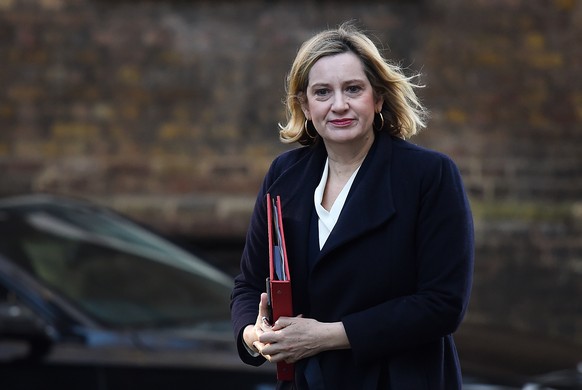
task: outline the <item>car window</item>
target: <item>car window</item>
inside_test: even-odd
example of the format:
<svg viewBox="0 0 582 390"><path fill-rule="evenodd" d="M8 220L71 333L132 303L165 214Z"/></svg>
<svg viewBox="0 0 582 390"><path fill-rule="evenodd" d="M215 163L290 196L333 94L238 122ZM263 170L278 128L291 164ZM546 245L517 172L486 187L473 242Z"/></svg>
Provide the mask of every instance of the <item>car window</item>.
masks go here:
<svg viewBox="0 0 582 390"><path fill-rule="evenodd" d="M127 219L101 209L71 205L57 204L47 204L40 207L29 207L25 210L27 223L34 226L36 230L41 230L73 239L81 239L119 248L120 250L133 252L164 262L168 262L177 267L182 267L188 270L205 274L205 277L214 279L218 282L230 286L231 280L215 270L207 264L191 254L172 244L157 235L153 234Z"/></svg>
<svg viewBox="0 0 582 390"><path fill-rule="evenodd" d="M57 225L61 229L68 229L69 234L74 234L74 231L92 233L99 236L134 244L156 250L161 250L156 240L152 240L152 235L138 227L125 218L120 218L115 214L96 209L85 207L79 207L54 204L46 206L34 212L30 212L29 215L36 219L37 223L42 223L41 216L45 217L45 222L53 225L53 227Z"/></svg>
<svg viewBox="0 0 582 390"><path fill-rule="evenodd" d="M228 320L231 284L230 279L204 262L158 237L123 219L110 218L105 214L88 212L75 214L72 209L68 212L57 209L35 207L17 211L13 210L3 218L9 225L0 239L0 252L33 275L45 285L60 293L78 308L102 324L117 327L155 327L199 324ZM148 237L149 245L141 242Z"/></svg>
<svg viewBox="0 0 582 390"><path fill-rule="evenodd" d="M75 241L56 236L32 234L21 238L21 246L29 260L35 275L47 285L58 291L86 312L106 324L118 326L148 326L175 325L228 318L229 291L222 285L194 273L130 253L81 241Z"/></svg>

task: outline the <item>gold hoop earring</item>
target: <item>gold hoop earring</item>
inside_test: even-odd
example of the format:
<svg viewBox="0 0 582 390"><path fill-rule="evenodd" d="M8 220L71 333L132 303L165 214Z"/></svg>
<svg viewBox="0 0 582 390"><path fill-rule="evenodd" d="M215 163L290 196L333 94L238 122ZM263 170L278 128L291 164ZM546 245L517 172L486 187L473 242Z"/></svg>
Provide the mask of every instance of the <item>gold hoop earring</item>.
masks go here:
<svg viewBox="0 0 582 390"><path fill-rule="evenodd" d="M383 129L385 124L382 112L378 112L378 114L381 120L381 125L375 130L379 131ZM374 123L376 122L374 119Z"/></svg>
<svg viewBox="0 0 582 390"><path fill-rule="evenodd" d="M304 126L305 132L310 139L315 139L316 137L317 136L313 136L309 133L308 128L308 122L310 122L310 120L306 119L304 123Z"/></svg>

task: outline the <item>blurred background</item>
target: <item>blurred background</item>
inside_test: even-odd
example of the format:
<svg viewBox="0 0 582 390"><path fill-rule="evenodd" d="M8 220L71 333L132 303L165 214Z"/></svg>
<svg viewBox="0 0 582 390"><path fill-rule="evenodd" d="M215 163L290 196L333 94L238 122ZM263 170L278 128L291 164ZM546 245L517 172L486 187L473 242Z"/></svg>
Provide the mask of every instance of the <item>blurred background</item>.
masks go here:
<svg viewBox="0 0 582 390"><path fill-rule="evenodd" d="M425 86L419 94L432 113L428 129L411 141L449 154L460 167L474 213L477 243L473 296L463 329L476 329L459 336L465 355L492 360L490 348L505 348L513 361L517 350L531 356L539 341L540 355L568 365L582 349L582 48L582 2L575 0L441 0L325 1L67 0L0 0L0 196L47 192L88 199L121 212L202 253L233 276L236 272L246 228L259 184L273 157L290 147L278 142L278 123L284 122L284 79L300 43L320 30L354 19L382 44L385 56L405 66L410 74L420 72Z"/></svg>

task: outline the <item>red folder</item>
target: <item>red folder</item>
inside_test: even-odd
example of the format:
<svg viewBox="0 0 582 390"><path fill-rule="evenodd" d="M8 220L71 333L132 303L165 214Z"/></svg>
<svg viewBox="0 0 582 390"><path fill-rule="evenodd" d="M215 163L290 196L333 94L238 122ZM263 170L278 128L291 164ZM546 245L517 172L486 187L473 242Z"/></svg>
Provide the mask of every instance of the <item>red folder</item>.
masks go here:
<svg viewBox="0 0 582 390"><path fill-rule="evenodd" d="M267 279L267 289L269 306L271 313L270 321L272 323L282 316L293 317L292 300L291 281L285 243L280 195L273 199L270 194L267 194L267 208L268 228L269 250L269 269L270 273ZM285 362L277 362L277 379L283 381L289 381L293 380L294 374L294 369L293 365Z"/></svg>

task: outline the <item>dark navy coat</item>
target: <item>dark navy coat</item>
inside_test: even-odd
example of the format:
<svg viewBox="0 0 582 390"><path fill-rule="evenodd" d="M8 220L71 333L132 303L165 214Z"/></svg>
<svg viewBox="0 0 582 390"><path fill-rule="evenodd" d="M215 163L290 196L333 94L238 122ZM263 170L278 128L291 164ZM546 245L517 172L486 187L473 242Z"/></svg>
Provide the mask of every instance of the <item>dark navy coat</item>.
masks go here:
<svg viewBox="0 0 582 390"><path fill-rule="evenodd" d="M472 279L474 242L471 212L458 169L449 157L379 132L354 181L338 221L321 251L309 263L309 233L314 211L313 194L321 178L327 154L323 143L286 152L274 160L259 192L251 221L241 262L241 274L236 277L231 307L234 330L242 360L256 366L265 362L262 357L252 358L243 347L242 332L246 325L255 323L260 295L265 289L265 279L268 274L268 257L265 194L280 195L293 290L294 312L324 322L342 321L351 345L349 350L323 352L318 358L326 389L461 389L461 374L457 353L452 335L461 322L468 304ZM297 384L302 383L304 363L298 361L296 372Z"/></svg>

